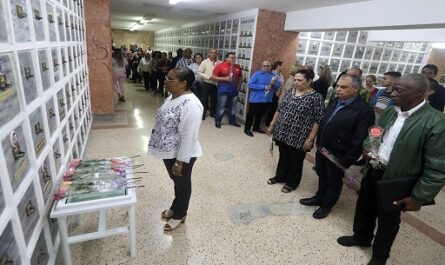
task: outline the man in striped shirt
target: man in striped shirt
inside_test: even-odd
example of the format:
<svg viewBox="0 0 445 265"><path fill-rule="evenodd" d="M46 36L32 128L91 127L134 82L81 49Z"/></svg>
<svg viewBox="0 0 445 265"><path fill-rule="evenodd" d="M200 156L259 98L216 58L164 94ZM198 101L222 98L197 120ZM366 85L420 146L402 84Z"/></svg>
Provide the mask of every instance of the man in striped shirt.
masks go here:
<svg viewBox="0 0 445 265"><path fill-rule="evenodd" d="M392 89L393 82L399 78L400 78L401 74L400 72L390 71L391 72L386 72L383 77L382 84L385 88L378 91L376 95L377 101L375 106L374 109L376 115L376 119L378 119L383 111L388 108L393 106L393 104L392 100L390 96Z"/></svg>

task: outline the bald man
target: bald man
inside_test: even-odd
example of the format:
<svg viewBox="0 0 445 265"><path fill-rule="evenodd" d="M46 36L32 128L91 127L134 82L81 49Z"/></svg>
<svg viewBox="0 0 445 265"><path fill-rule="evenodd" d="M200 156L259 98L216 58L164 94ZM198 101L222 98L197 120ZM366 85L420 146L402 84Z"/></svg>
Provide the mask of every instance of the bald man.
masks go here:
<svg viewBox="0 0 445 265"><path fill-rule="evenodd" d="M428 79L420 74L408 74L395 81L392 88L391 97L395 106L385 111L378 121L378 125L385 129L377 156L372 163L368 163L368 170L361 183L361 187L356 206L353 229L353 236L344 236L337 239L340 245L349 247L353 246L370 247L373 239L373 249L372 258L368 265L384 265L389 257L391 247L399 230L400 218L401 211L418 211L423 204L431 203L436 195L440 192L445 183L445 121L445 116L427 104L424 98L428 85ZM416 177L415 185L407 197L397 199L394 204L402 206L392 211L385 210L380 203L382 195L377 192L377 181L403 181L410 177ZM371 160L367 154L370 147L370 142L368 138L364 144L364 156ZM379 222L374 236L376 221Z"/></svg>
<svg viewBox="0 0 445 265"><path fill-rule="evenodd" d="M272 65L271 61L267 60L262 63L261 69L254 73L249 80L248 87L250 91L249 100L249 108L246 119L244 131L246 135L253 137L252 128L253 124L253 131L263 134L266 132L260 128L261 119L267 110L272 101L273 96L276 92L282 85L280 79L271 70Z"/></svg>

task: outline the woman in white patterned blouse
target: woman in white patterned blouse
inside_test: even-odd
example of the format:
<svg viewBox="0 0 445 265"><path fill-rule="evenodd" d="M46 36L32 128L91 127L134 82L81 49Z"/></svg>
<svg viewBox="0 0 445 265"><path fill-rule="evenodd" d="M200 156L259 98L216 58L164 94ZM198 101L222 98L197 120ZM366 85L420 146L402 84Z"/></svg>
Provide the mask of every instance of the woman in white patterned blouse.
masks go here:
<svg viewBox="0 0 445 265"><path fill-rule="evenodd" d="M170 177L174 181L175 197L172 203L171 207L165 210L161 213L161 217L168 220L164 227L164 231L170 231L178 227L180 224L185 222L191 194L191 177L192 169L197 157L202 155L201 145L198 140L199 130L203 113L203 107L199 100L191 91L191 86L195 79L193 71L187 68L174 68L167 73L166 78L166 88L171 94L165 101L163 105L157 110L156 115L155 126L152 132L149 143L149 152L154 156L163 160Z"/></svg>

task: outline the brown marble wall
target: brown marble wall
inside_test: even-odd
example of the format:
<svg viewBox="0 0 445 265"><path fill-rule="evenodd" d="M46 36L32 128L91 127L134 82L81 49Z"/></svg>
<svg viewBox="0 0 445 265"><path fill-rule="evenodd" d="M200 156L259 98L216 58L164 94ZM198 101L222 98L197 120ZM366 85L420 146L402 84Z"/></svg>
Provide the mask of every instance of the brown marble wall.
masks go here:
<svg viewBox="0 0 445 265"><path fill-rule="evenodd" d="M89 84L91 95L92 110L94 114L113 114L114 112L112 83L111 42L110 7L110 0L86 0L84 4L85 6L86 34L89 76Z"/></svg>
<svg viewBox="0 0 445 265"><path fill-rule="evenodd" d="M442 74L445 70L445 49L432 49L432 50L427 62L429 64L434 64L438 66L438 73L435 79L438 81L440 81Z"/></svg>
<svg viewBox="0 0 445 265"><path fill-rule="evenodd" d="M154 48L154 32L144 31L134 31L132 32L128 30L114 29L111 30L112 34L112 39L113 41L116 45L116 47L119 47L124 44L136 44L139 48L143 48L144 50L148 47L146 46L152 46L150 47Z"/></svg>
<svg viewBox="0 0 445 265"><path fill-rule="evenodd" d="M254 72L260 69L263 61L267 59L273 61L283 61L283 74L286 80L288 74L288 70L295 62L295 56L299 40L297 32L286 32L284 29L286 14L282 12L259 9L259 11L254 45L254 49L252 67L252 71Z"/></svg>

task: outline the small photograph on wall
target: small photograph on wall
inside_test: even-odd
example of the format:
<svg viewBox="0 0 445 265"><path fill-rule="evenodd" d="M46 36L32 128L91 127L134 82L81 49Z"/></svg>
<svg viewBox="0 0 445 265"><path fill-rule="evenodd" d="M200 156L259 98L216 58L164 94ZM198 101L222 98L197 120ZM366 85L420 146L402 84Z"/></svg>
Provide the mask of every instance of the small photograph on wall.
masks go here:
<svg viewBox="0 0 445 265"><path fill-rule="evenodd" d="M333 45L332 43L324 42L323 42L321 46L321 48L320 55L323 56L330 56L331 54L331 52Z"/></svg>
<svg viewBox="0 0 445 265"><path fill-rule="evenodd" d="M14 191L15 191L21 182L28 171L30 164L29 165L28 154L25 138L22 125L20 125L8 133L2 141L2 144L10 180Z"/></svg>
<svg viewBox="0 0 445 265"><path fill-rule="evenodd" d="M325 32L324 37L325 40L333 40L334 38L335 32L331 31L327 31L329 32Z"/></svg>
<svg viewBox="0 0 445 265"><path fill-rule="evenodd" d="M219 23L215 23L214 26L214 32L216 35L220 34L220 24Z"/></svg>
<svg viewBox="0 0 445 265"><path fill-rule="evenodd" d="M304 56L296 56L296 64L301 64L302 65L304 61Z"/></svg>
<svg viewBox="0 0 445 265"><path fill-rule="evenodd" d="M409 56L408 63L414 63L417 55L417 53L413 52L411 52Z"/></svg>
<svg viewBox="0 0 445 265"><path fill-rule="evenodd" d="M331 66L331 70L334 74L334 72L338 72L338 71L341 61L340 59L331 59L330 66Z"/></svg>
<svg viewBox="0 0 445 265"><path fill-rule="evenodd" d="M386 71L387 73L388 64L386 63L381 63L379 69L378 74L383 75Z"/></svg>
<svg viewBox="0 0 445 265"><path fill-rule="evenodd" d="M378 43L377 41L377 46L382 47L386 46L385 45L385 42L381 41L379 41Z"/></svg>
<svg viewBox="0 0 445 265"><path fill-rule="evenodd" d="M349 31L347 41L349 43L356 43L358 36L358 31Z"/></svg>
<svg viewBox="0 0 445 265"><path fill-rule="evenodd" d="M311 32L311 33L310 37L316 39L321 39L322 33L323 32Z"/></svg>
<svg viewBox="0 0 445 265"><path fill-rule="evenodd" d="M394 48L395 47L397 49L402 49L404 44L403 42L395 42Z"/></svg>
<svg viewBox="0 0 445 265"><path fill-rule="evenodd" d="M340 68L340 72L344 71L350 68L351 62L351 60L342 60Z"/></svg>
<svg viewBox="0 0 445 265"><path fill-rule="evenodd" d="M366 31L360 31L359 35L358 44L366 44L367 42L368 32Z"/></svg>
<svg viewBox="0 0 445 265"><path fill-rule="evenodd" d="M362 64L361 68L364 74L365 74L369 73L369 69L370 63L366 61Z"/></svg>
<svg viewBox="0 0 445 265"><path fill-rule="evenodd" d="M345 49L343 57L346 58L352 58L353 56L355 46L353 45L347 45L346 44Z"/></svg>
<svg viewBox="0 0 445 265"><path fill-rule="evenodd" d="M365 47L359 46L357 46L355 51L354 58L355 59L362 59L365 51Z"/></svg>
<svg viewBox="0 0 445 265"><path fill-rule="evenodd" d="M320 42L316 41L311 41L309 45L309 47L308 54L313 55L318 55L318 51L320 46Z"/></svg>
<svg viewBox="0 0 445 265"><path fill-rule="evenodd" d="M309 36L309 32L300 32L299 35L300 38L308 38Z"/></svg>
<svg viewBox="0 0 445 265"><path fill-rule="evenodd" d="M370 64L369 70L369 74L377 74L378 65L379 64L374 62Z"/></svg>
<svg viewBox="0 0 445 265"><path fill-rule="evenodd" d="M344 42L346 40L346 36L347 32L345 31L338 31L336 35L336 36L335 40L337 41Z"/></svg>
<svg viewBox="0 0 445 265"><path fill-rule="evenodd" d="M234 19L232 22L232 33L234 34L238 34L239 26L239 19Z"/></svg>
<svg viewBox="0 0 445 265"><path fill-rule="evenodd" d="M391 57L392 49L385 49L383 53L382 60L385 61L389 61Z"/></svg>
<svg viewBox="0 0 445 265"><path fill-rule="evenodd" d="M305 54L306 48L308 41L306 40L300 40L298 45L297 52L297 53L304 54Z"/></svg>
<svg viewBox="0 0 445 265"><path fill-rule="evenodd" d="M393 62L398 62L400 58L401 54L401 51L397 50L394 50L392 55L391 60Z"/></svg>
<svg viewBox="0 0 445 265"><path fill-rule="evenodd" d="M343 50L344 46L344 44L334 44L334 48L332 57L333 56L337 57L341 57L342 55Z"/></svg>
<svg viewBox="0 0 445 265"><path fill-rule="evenodd" d="M397 67L397 65L393 63L390 63L388 67L387 71L396 71Z"/></svg>
<svg viewBox="0 0 445 265"><path fill-rule="evenodd" d="M413 69L413 65L407 65L405 69L405 70L404 74L412 73Z"/></svg>
<svg viewBox="0 0 445 265"><path fill-rule="evenodd" d="M371 59L373 54L374 48L368 47L367 47L365 51L364 58L362 59L369 60Z"/></svg>
<svg viewBox="0 0 445 265"><path fill-rule="evenodd" d="M236 49L237 37L238 36L231 36L230 44L230 48L231 50L235 50Z"/></svg>
<svg viewBox="0 0 445 265"><path fill-rule="evenodd" d="M386 43L386 47L393 48L395 44L395 42L391 41L390 41Z"/></svg>
<svg viewBox="0 0 445 265"><path fill-rule="evenodd" d="M220 34L225 34L226 21L225 23L225 21L221 21L220 26Z"/></svg>
<svg viewBox="0 0 445 265"><path fill-rule="evenodd" d="M404 42L403 45L403 49L406 50L410 50L412 46L412 42Z"/></svg>
<svg viewBox="0 0 445 265"><path fill-rule="evenodd" d="M319 69L321 67L325 67L323 66L329 65L329 59L327 58L319 58L317 68L314 69Z"/></svg>
<svg viewBox="0 0 445 265"><path fill-rule="evenodd" d="M416 59L415 63L418 64L422 64L423 62L423 61L425 54L421 53L419 53Z"/></svg>
<svg viewBox="0 0 445 265"><path fill-rule="evenodd" d="M306 59L304 65L311 65L309 66L315 67L316 63L317 57L306 57Z"/></svg>
<svg viewBox="0 0 445 265"><path fill-rule="evenodd" d="M402 73L403 74L405 66L405 64L398 64L396 68L396 71Z"/></svg>
<svg viewBox="0 0 445 265"><path fill-rule="evenodd" d="M381 48L376 48L374 52L372 60L376 61L380 61L381 57L382 57L383 49Z"/></svg>
<svg viewBox="0 0 445 265"><path fill-rule="evenodd" d="M226 34L232 34L232 20L228 20L226 23Z"/></svg>

